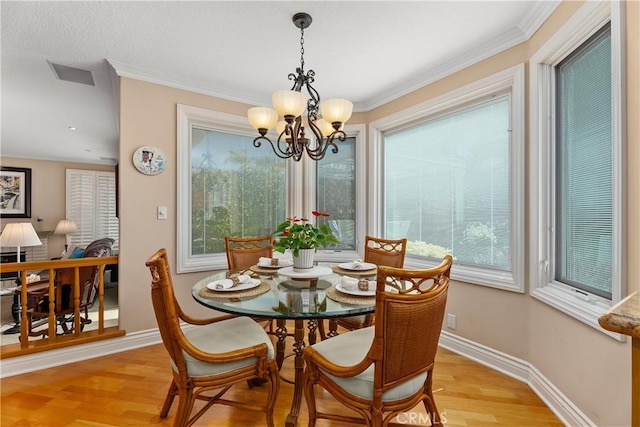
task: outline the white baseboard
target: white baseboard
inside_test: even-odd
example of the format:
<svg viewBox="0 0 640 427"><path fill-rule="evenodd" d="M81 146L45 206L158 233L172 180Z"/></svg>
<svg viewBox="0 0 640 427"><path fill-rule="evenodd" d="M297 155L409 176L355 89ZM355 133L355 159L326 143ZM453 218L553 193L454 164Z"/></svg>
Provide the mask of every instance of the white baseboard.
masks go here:
<svg viewBox="0 0 640 427"><path fill-rule="evenodd" d="M0 362L0 378L12 376L94 358L161 343L161 339L158 328L129 334L121 337L104 340L82 345L74 346L16 357L4 359Z"/></svg>
<svg viewBox="0 0 640 427"><path fill-rule="evenodd" d="M528 362L509 355L462 337L457 336L442 330L439 343L441 347L463 356L529 385L536 394L566 426L597 426L537 369Z"/></svg>

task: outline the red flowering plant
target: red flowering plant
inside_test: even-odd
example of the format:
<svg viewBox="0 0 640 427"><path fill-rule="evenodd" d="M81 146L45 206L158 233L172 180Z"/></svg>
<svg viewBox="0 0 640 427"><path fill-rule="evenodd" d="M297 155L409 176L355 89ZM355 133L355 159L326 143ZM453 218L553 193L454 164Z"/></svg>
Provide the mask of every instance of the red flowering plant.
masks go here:
<svg viewBox="0 0 640 427"><path fill-rule="evenodd" d="M331 244L336 244L340 243L328 225L324 221L317 226L313 225L309 220L305 218L291 217L279 225L273 235L277 238L273 249L278 252L284 253L287 248L291 251L293 256L299 256L299 249L312 249L317 250L318 247L325 247ZM313 211L312 213L314 217L324 219L330 216L329 213Z"/></svg>

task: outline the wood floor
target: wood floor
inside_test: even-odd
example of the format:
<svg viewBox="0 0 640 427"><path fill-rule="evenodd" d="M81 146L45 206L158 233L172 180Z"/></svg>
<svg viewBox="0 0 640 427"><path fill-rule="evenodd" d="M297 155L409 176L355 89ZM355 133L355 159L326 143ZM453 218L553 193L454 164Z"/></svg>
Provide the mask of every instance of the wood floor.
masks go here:
<svg viewBox="0 0 640 427"><path fill-rule="evenodd" d="M177 401L166 419L160 419L158 414L171 378L168 356L162 344L22 375L1 379L1 411L0 426L5 427L82 427L172 425ZM446 426L563 426L558 419L531 390L527 385L441 348L436 359L434 386L436 401ZM265 422L261 413L232 407L213 406L195 425L222 427L263 426ZM293 386L283 380L275 413L275 426L283 426L290 407ZM260 387L249 388L243 384L231 390L226 396L262 403L264 399L264 390ZM395 425L428 425L422 407L418 406ZM330 395L319 391L319 405L338 407ZM288 358L283 367L282 376L293 378L292 358ZM306 426L308 420L306 406L303 400L298 426ZM319 421L318 426L346 426L338 422Z"/></svg>

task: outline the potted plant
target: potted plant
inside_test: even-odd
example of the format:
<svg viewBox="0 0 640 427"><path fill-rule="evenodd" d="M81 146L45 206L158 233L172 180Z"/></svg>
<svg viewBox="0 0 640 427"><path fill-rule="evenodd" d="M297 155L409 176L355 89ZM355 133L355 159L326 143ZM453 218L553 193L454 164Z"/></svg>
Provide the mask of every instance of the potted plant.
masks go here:
<svg viewBox="0 0 640 427"><path fill-rule="evenodd" d="M283 254L287 249L291 251L293 258L294 268L301 269L307 269L312 267L313 261L313 255L316 251L318 247L325 247L331 244L337 244L340 242L327 224L323 222L317 226L313 224L306 218L291 217L279 225L274 233L274 237L277 239L274 246L274 250ZM328 213L313 211L312 215L317 218L325 218L330 216Z"/></svg>

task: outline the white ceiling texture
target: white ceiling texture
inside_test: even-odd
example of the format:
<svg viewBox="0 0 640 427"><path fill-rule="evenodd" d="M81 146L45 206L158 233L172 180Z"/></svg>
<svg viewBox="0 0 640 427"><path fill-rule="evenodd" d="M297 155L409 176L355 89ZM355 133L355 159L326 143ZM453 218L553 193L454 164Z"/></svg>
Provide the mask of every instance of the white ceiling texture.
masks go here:
<svg viewBox="0 0 640 427"><path fill-rule="evenodd" d="M103 164L116 164L118 138L116 76L124 76L256 105L270 105L271 92L292 87L286 75L294 72L300 61L300 31L290 19L297 12L308 12L314 20L304 35L305 69L316 71L315 87L323 99L342 97L354 101L354 111L366 111L528 39L558 5L557 1L170 1L4 1L0 2L1 28L1 156ZM90 71L96 86L60 80L55 74L51 63Z"/></svg>

